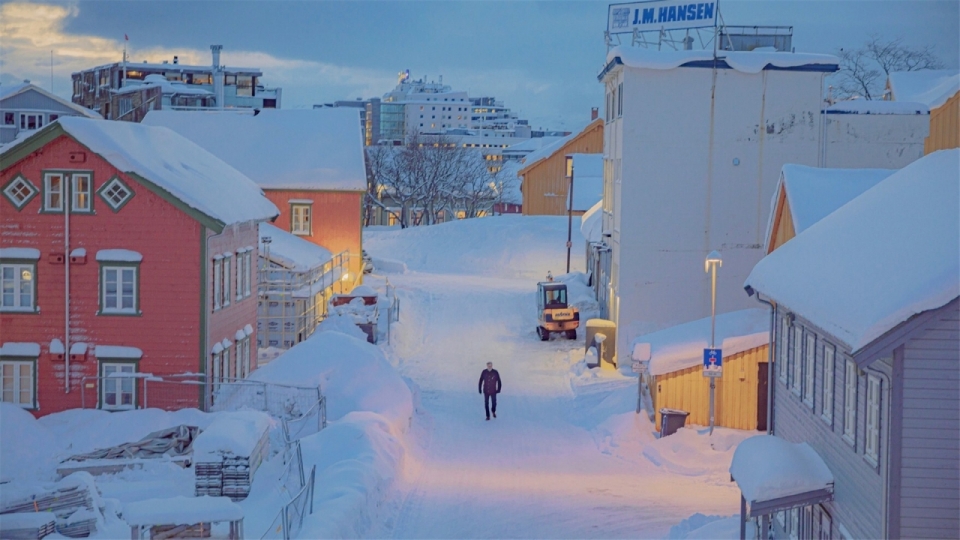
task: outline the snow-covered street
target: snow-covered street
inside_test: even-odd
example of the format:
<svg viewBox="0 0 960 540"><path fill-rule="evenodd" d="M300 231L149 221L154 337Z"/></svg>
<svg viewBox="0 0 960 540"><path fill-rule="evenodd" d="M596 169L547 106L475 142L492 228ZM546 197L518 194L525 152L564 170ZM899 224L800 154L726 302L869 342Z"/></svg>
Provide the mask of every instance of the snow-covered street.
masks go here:
<svg viewBox="0 0 960 540"><path fill-rule="evenodd" d="M403 260L411 267L409 272L389 276L401 299L401 321L393 330L393 347L402 374L419 386L420 402L404 473L401 477L402 500L397 518L387 520L371 535L410 538L496 537L503 538L666 537L671 527L698 512L730 516L738 511L738 493L726 472L732 448L694 452L682 442L707 444L692 429L684 441L656 441L650 421L633 413L637 380L614 372L578 374L583 348L582 330L576 342L555 337L545 344L536 337L536 280L550 270L562 269L565 255L559 218L498 218L432 227L433 243L430 247L406 244L400 236L420 231L374 233L368 243L371 255ZM512 240L482 247L491 260L502 260L504 252L526 253L525 268L508 268L483 263L482 253L459 269L447 255L458 248L456 228L479 225L510 228L512 219L535 221L541 232L537 249L506 231L492 231L488 237ZM477 386L480 370L491 360L504 381L496 418L487 423ZM744 435L721 430L713 439L729 446ZM582 265L581 250L574 248L574 269ZM441 266L441 274L426 271Z"/></svg>

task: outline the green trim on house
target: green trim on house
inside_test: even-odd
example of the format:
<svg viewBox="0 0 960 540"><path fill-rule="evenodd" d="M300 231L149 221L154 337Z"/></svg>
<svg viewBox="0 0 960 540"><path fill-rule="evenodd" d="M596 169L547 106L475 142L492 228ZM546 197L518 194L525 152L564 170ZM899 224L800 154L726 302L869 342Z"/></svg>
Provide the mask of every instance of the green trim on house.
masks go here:
<svg viewBox="0 0 960 540"><path fill-rule="evenodd" d="M1 187L0 188L0 192L14 207L19 212L42 191L31 182L22 173L18 173L8 182ZM21 179L32 189L32 193L19 205L6 192L9 187Z"/></svg>
<svg viewBox="0 0 960 540"><path fill-rule="evenodd" d="M139 317L143 315L140 302L141 301L140 292L141 279L140 262L117 261L97 261L98 265L98 281L99 285L98 296L98 307L97 316ZM135 268L135 312L131 313L121 312L122 313L108 312L104 312L103 302L104 288L104 270L106 267L115 268ZM119 300L119 290L118 288L118 302Z"/></svg>
<svg viewBox="0 0 960 540"><path fill-rule="evenodd" d="M207 313L206 304L208 296L207 279L207 240L206 229L201 223L200 230L200 312L199 325L200 329L199 342L199 368L198 373L203 374L206 383L207 337ZM198 385L200 409L205 411L207 408L206 397L208 384Z"/></svg>
<svg viewBox="0 0 960 540"><path fill-rule="evenodd" d="M60 170L45 170L41 172L42 177L41 182L41 207L39 211L40 214L62 214L66 208L68 191L66 186L69 181L68 173ZM60 175L61 179L61 204L62 208L58 210L48 208L46 195L48 190L47 181L49 175Z"/></svg>
<svg viewBox="0 0 960 540"><path fill-rule="evenodd" d="M62 175L63 183L63 187L61 196L63 201L63 209L69 209L71 215L95 215L94 196L95 175L93 170L85 169L72 169L53 168L42 170L41 192L42 196L40 214L62 214L65 210L50 210L46 208L46 200L45 193L47 189L46 179L48 174L58 174ZM90 205L90 210L73 210L73 174L88 175L90 179L90 189L89 193Z"/></svg>
<svg viewBox="0 0 960 540"><path fill-rule="evenodd" d="M7 309L0 307L0 313L7 315L15 314L34 315L39 314L40 310L38 304L38 275L37 270L39 261L34 259L8 258L0 258L0 264L21 265L27 265L32 266L33 284L32 296L33 310Z"/></svg>
<svg viewBox="0 0 960 540"><path fill-rule="evenodd" d="M96 189L96 194L101 197L106 205L115 213L117 213L136 196L136 192L125 182L117 175L114 175L97 190ZM123 200L115 209L104 192L115 182L121 184L124 188L130 192L130 196Z"/></svg>
<svg viewBox="0 0 960 540"><path fill-rule="evenodd" d="M12 166L21 161L62 135L67 134L58 121L49 124L29 137L23 142L0 156L0 170L4 170Z"/></svg>
<svg viewBox="0 0 960 540"><path fill-rule="evenodd" d="M116 358L103 358L95 357L98 363L97 409L101 409L111 411L122 411L131 409L103 409L103 398L104 394L103 381L105 380L104 369L104 364L113 364L134 365L134 373L140 373L140 363L142 359ZM132 377L133 385L133 398L134 410L144 408L139 406L138 399L137 383L138 379Z"/></svg>
<svg viewBox="0 0 960 540"><path fill-rule="evenodd" d="M39 410L38 403L38 380L39 378L37 368L38 370L38 358L30 356L5 356L0 357L0 361L5 362L28 362L32 363L32 381L33 387L31 407L23 407L24 410Z"/></svg>

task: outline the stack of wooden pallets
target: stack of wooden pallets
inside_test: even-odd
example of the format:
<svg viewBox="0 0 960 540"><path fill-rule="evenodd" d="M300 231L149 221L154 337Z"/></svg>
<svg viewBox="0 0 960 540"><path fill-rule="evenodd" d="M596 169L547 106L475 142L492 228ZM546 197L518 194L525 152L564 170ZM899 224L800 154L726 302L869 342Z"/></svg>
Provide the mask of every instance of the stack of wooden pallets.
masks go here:
<svg viewBox="0 0 960 540"><path fill-rule="evenodd" d="M86 537L96 531L96 520L93 513L85 513L82 518L74 521L70 519L78 510L95 511L93 495L88 485L81 483L56 487L50 491L28 495L10 500L0 509L0 538L20 538L23 533L25 538L33 538L33 525L23 530L16 526L37 519L36 538L42 538L53 531L47 523L54 523L55 531L62 535L70 537ZM27 514L35 514L43 518L34 518L18 517Z"/></svg>
<svg viewBox="0 0 960 540"><path fill-rule="evenodd" d="M0 538L7 540L39 540L55 532L56 528L55 521L56 517L52 513L46 512L42 513L24 513L4 514L0 515Z"/></svg>

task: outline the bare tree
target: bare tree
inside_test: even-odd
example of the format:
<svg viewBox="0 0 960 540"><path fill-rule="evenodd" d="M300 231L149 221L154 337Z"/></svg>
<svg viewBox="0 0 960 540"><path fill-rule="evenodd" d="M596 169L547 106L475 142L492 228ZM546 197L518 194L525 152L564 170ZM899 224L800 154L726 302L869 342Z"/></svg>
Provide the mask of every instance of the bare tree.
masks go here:
<svg viewBox="0 0 960 540"><path fill-rule="evenodd" d="M887 77L892 72L942 68L943 62L934 54L932 46L913 48L904 44L902 38L886 40L873 34L861 48L851 50L841 49L838 53L840 60L840 68L835 76L838 97L846 99L857 97L868 99L878 99L882 98Z"/></svg>

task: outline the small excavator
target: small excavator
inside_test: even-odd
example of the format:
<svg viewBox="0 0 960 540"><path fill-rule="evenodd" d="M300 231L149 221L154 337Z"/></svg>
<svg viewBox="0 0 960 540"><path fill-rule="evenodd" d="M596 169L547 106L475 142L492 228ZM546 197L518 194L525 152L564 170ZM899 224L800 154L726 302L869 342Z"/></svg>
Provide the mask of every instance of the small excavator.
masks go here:
<svg viewBox="0 0 960 540"><path fill-rule="evenodd" d="M538 321L537 334L541 341L548 341L552 332L563 332L568 339L576 339L580 316L578 309L568 305L567 290L566 284L554 281L552 275L548 272L547 281L538 283Z"/></svg>

